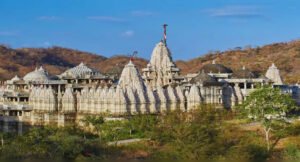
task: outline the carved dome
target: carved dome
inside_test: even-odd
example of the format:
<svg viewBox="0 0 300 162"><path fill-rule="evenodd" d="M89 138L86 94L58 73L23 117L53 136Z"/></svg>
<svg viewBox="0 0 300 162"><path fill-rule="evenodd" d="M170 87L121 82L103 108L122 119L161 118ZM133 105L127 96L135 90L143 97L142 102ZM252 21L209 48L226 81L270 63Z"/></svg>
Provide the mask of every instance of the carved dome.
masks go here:
<svg viewBox="0 0 300 162"><path fill-rule="evenodd" d="M22 81L21 77L20 79L16 74L16 76L9 80L7 80L7 83L12 84Z"/></svg>
<svg viewBox="0 0 300 162"><path fill-rule="evenodd" d="M203 84L204 86L211 85L219 85L219 82L214 78L209 75L202 70L198 75L191 79L190 83L193 84Z"/></svg>
<svg viewBox="0 0 300 162"><path fill-rule="evenodd" d="M201 70L202 70L206 73L232 73L233 71L229 68L221 64L216 64L214 60L212 64L207 64L203 66Z"/></svg>
<svg viewBox="0 0 300 162"><path fill-rule="evenodd" d="M81 63L77 66L67 70L59 76L62 77L70 77L74 78L83 77L86 75L100 75L100 72L94 69L90 68L83 63Z"/></svg>
<svg viewBox="0 0 300 162"><path fill-rule="evenodd" d="M45 70L43 69L45 68L41 67L38 69L36 68L35 70L25 75L23 79L25 80L23 81L29 81L27 82L34 81L32 82L37 81L46 81L50 80L48 74L49 73Z"/></svg>
<svg viewBox="0 0 300 162"><path fill-rule="evenodd" d="M234 78L243 78L247 79L251 78L249 79L253 78L255 78L259 77L252 72L244 67L242 69L234 71L233 75L231 76Z"/></svg>
<svg viewBox="0 0 300 162"><path fill-rule="evenodd" d="M11 79L12 82L16 82L21 80L21 78L20 78L16 75L15 77Z"/></svg>

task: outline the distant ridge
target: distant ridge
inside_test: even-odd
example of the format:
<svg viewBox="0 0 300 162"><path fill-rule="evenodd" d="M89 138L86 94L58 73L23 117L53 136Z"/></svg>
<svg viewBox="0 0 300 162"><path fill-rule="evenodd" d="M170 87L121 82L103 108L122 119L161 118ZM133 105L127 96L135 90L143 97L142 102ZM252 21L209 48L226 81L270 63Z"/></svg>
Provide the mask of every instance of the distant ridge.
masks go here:
<svg viewBox="0 0 300 162"><path fill-rule="evenodd" d="M298 83L300 80L300 40L297 40L284 43L276 43L259 47L255 47L253 48L249 46L242 48L238 47L232 50L228 50L223 52L213 52L197 58L187 61L176 61L177 66L181 68L182 73L187 73L196 72L204 65L212 62L212 60L216 60L216 63L224 64L224 65L229 67L233 70L241 69L244 66L249 69L257 73L264 74L270 65L274 62L278 68L279 68L285 82L290 83Z"/></svg>
<svg viewBox="0 0 300 162"><path fill-rule="evenodd" d="M22 77L27 73L33 70L37 66L43 65L51 74L59 74L69 68L77 65L82 62L86 63L89 66L99 70L104 73L111 73L116 74L120 73L124 65L128 63L129 58L126 56L120 55L108 58L103 56L92 53L66 48L59 47L55 46L50 48L27 48L13 49L3 45L0 45L0 79L4 80L12 78L14 75L18 75ZM253 47L236 48L232 50L228 50L223 52L213 52L197 58L186 61L176 61L177 66L182 70L182 74L193 73L198 72L203 65L210 63L214 60L218 63L223 64L235 70L242 68L244 66L258 73L264 74L273 61L280 70L285 82L292 83L297 83L300 79L300 40L284 43L276 43L260 47L251 48ZM134 61L137 67L140 68L145 67L148 61L142 58L136 58Z"/></svg>

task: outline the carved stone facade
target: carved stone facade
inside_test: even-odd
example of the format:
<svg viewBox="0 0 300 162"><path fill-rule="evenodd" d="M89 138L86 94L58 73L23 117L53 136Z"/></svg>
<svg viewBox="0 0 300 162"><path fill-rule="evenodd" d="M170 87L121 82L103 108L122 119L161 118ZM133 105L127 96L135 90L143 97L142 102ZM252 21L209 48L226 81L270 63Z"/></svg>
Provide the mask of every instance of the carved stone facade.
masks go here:
<svg viewBox="0 0 300 162"><path fill-rule="evenodd" d="M143 69L141 74L132 61L125 66L118 81L106 76L82 63L58 76L52 76L42 67L27 74L23 79L17 76L7 81L0 89L0 108L2 115L12 120L16 117L22 121L29 121L33 124L44 123L58 123L58 125L63 125L68 121L74 121L87 114L107 114L115 116L146 113L159 113L179 109L185 111L191 110L202 104L212 104L216 107L229 109L242 102L258 85L271 84L279 86L286 91L293 94L297 100L300 100L300 89L296 86L283 86L279 71L274 64L268 69L265 76L257 76L245 67L235 71L215 62L206 65L196 74L192 74L185 76L180 76L180 71L173 62L170 51L166 44L166 41L161 41L155 47L152 53L151 59L147 66Z"/></svg>
<svg viewBox="0 0 300 162"><path fill-rule="evenodd" d="M147 84L155 88L159 86L164 86L172 84L180 84L181 82L184 78L179 75L180 71L176 66L173 61L171 55L171 53L165 42L162 41L157 44L153 50L150 62L148 63L146 68L142 69L143 73L143 78Z"/></svg>

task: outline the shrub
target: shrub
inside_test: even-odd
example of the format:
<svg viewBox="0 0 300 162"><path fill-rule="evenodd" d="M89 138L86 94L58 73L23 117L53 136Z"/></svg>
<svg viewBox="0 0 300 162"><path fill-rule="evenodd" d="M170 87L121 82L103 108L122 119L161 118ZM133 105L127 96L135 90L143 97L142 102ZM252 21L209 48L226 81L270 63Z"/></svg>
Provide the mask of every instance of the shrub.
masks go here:
<svg viewBox="0 0 300 162"><path fill-rule="evenodd" d="M284 151L283 158L285 160L299 161L300 159L300 149L296 146L298 145L293 144L289 144L285 149Z"/></svg>

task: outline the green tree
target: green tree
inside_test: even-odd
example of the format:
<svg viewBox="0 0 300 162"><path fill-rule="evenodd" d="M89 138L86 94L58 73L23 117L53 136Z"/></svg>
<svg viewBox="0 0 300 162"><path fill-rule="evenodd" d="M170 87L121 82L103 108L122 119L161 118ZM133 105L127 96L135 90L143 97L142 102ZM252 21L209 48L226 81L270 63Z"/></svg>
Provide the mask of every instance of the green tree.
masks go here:
<svg viewBox="0 0 300 162"><path fill-rule="evenodd" d="M183 112L177 111L169 113L160 117L160 120L156 127L155 132L153 139L155 139L165 148L161 150L163 151L158 151L154 158L169 160L189 160L202 161L210 159L211 160L216 158L226 153L226 151L234 145L235 145L235 142L226 142L230 140L222 140L222 129L223 117L222 115L224 112L208 106L207 106L188 112Z"/></svg>
<svg viewBox="0 0 300 162"><path fill-rule="evenodd" d="M86 125L85 126L89 127L91 125L93 126L99 137L101 140L101 128L105 121L104 122L104 117L102 116L86 116L83 120L82 118L82 122Z"/></svg>
<svg viewBox="0 0 300 162"><path fill-rule="evenodd" d="M292 111L297 109L296 103L292 98L290 94L284 93L278 88L274 88L267 86L259 89L251 93L243 103L240 107L241 107L244 113L243 114L254 121L259 122L263 127L266 142L267 146L267 150L270 151L271 147L270 136L271 131L274 131L276 133L283 130L283 129L287 123L288 125L287 118L292 115Z"/></svg>

